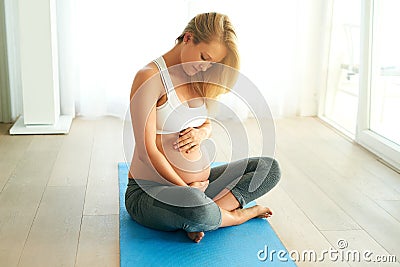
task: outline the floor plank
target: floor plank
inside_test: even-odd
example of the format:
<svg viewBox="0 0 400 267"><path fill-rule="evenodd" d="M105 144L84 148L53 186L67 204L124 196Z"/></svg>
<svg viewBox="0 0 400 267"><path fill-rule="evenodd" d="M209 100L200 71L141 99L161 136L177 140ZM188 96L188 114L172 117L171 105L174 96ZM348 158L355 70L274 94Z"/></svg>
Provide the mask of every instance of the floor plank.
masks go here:
<svg viewBox="0 0 400 267"><path fill-rule="evenodd" d="M87 190L85 200L84 215L105 215L118 214L119 208L119 195L115 193L118 192L118 173L117 162L124 162L122 129L123 125L122 122L111 118L104 118L106 119L96 121L93 147L87 184Z"/></svg>
<svg viewBox="0 0 400 267"><path fill-rule="evenodd" d="M400 173L390 168L378 161L377 161L369 163L363 166L366 170L370 172L376 177L385 183L390 187L394 189L398 192L400 192Z"/></svg>
<svg viewBox="0 0 400 267"><path fill-rule="evenodd" d="M96 266L100 267L102 266L106 267L111 266L119 266L119 240L118 236L119 234L118 225L119 219L118 215L108 215L104 216L83 216L82 229L80 234L76 266L77 267Z"/></svg>
<svg viewBox="0 0 400 267"><path fill-rule="evenodd" d="M384 209L386 211L392 216L400 222L400 201L398 200L379 200L377 201L376 201L378 205Z"/></svg>
<svg viewBox="0 0 400 267"><path fill-rule="evenodd" d="M7 184L0 195L0 266L17 266L21 254L32 224L43 194L44 186L30 185Z"/></svg>
<svg viewBox="0 0 400 267"><path fill-rule="evenodd" d="M46 187L52 170L54 165L55 160L57 157L58 151L44 151L28 150L24 155L18 163L18 164L14 171L10 177L8 183L13 184L30 186L28 185L36 185L41 186L44 188Z"/></svg>
<svg viewBox="0 0 400 267"><path fill-rule="evenodd" d="M52 186L47 188L45 192L22 253L19 266L39 267L52 266L74 266L77 251L80 228L81 224L85 187L56 187Z"/></svg>
<svg viewBox="0 0 400 267"><path fill-rule="evenodd" d="M303 173L301 169L291 162L283 155L280 152L277 156L283 173L280 184L313 223L319 230L341 230L360 229L360 226L341 208L336 204L335 199L330 198L313 182Z"/></svg>
<svg viewBox="0 0 400 267"><path fill-rule="evenodd" d="M89 120L75 119L71 127L71 132L65 138L53 168L49 182L49 186L86 186L90 167L90 159L92 155L93 140L95 121Z"/></svg>
<svg viewBox="0 0 400 267"><path fill-rule="evenodd" d="M32 136L12 136L4 135L0 140L0 191L1 192L13 173L20 161L24 156L25 153L33 139Z"/></svg>
<svg viewBox="0 0 400 267"><path fill-rule="evenodd" d="M119 207L118 203L119 199L118 174L118 162L123 162L119 153L109 153L112 151L105 149L100 149L94 148L90 164L91 166L88 178L86 195L85 200L84 215L101 215L118 214Z"/></svg>

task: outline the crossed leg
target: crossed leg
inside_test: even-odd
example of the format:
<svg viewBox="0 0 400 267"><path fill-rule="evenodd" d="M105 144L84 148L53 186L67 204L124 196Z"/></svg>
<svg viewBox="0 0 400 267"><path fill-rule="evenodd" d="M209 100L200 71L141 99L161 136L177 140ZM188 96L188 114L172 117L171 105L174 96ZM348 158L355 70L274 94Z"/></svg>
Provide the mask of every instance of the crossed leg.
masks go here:
<svg viewBox="0 0 400 267"><path fill-rule="evenodd" d="M220 209L221 213L222 221L220 227L224 227L238 225L243 223L253 218L267 218L271 216L272 212L269 208L258 205L244 209L240 209L241 205L237 199L231 191L227 188L223 188L213 199ZM204 232L188 232L188 237L198 244L204 236ZM265 193L274 187L279 180L280 177L279 168L276 162L272 162L276 165L274 167L279 173L278 178L274 177L275 181L271 182L269 187ZM250 176L254 175L255 169L254 167L248 169L249 165L247 162L246 172L245 175ZM263 174L267 179L270 168L272 167L269 164L267 172ZM226 169L226 167L221 167L219 171L216 169L216 173Z"/></svg>
<svg viewBox="0 0 400 267"><path fill-rule="evenodd" d="M272 215L272 211L268 208L260 205L256 205L252 207L244 209L239 209L240 205L234 195L229 191L222 197L214 202L219 206L221 212L222 220L220 227L225 227L230 226L239 225L253 218L267 218ZM188 232L188 237L192 240L197 243L201 241L204 236L204 232Z"/></svg>

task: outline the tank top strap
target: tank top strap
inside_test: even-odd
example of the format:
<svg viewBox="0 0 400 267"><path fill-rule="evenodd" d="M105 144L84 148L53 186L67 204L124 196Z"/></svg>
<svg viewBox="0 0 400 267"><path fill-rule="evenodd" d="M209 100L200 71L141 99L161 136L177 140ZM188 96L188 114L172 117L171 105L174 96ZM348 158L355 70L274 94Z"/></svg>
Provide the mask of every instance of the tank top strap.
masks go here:
<svg viewBox="0 0 400 267"><path fill-rule="evenodd" d="M162 56L161 56L153 61L156 65L160 72L161 78L161 79L166 90L167 94L173 90L174 88L171 78L169 74L168 69L164 60Z"/></svg>

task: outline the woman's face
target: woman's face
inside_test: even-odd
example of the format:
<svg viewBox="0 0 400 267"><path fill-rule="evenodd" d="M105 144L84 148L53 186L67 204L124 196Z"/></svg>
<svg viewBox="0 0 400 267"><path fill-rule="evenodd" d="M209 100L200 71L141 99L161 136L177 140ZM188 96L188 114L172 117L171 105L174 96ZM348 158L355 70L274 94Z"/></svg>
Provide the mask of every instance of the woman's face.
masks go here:
<svg viewBox="0 0 400 267"><path fill-rule="evenodd" d="M183 47L181 51L181 62L185 64L182 65L184 70L187 75L192 76L200 71L205 71L212 66L213 62L220 62L226 56L227 50L225 46L217 41L213 41L208 43L201 42L197 44L194 44L192 36L189 32L184 37L182 45Z"/></svg>

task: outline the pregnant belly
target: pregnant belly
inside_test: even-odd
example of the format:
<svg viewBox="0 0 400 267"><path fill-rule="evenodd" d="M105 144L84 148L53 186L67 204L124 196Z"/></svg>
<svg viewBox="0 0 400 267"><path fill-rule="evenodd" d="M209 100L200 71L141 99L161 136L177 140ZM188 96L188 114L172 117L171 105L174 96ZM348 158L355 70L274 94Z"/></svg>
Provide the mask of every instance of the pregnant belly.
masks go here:
<svg viewBox="0 0 400 267"><path fill-rule="evenodd" d="M210 158L205 147L201 146L198 150L187 153L184 151L179 151L173 148L173 144L178 138L178 133L174 133L172 134L157 134L156 142L157 146L160 151L166 158L173 168L182 179L188 184L192 182L199 181L204 181L208 179L210 172Z"/></svg>

